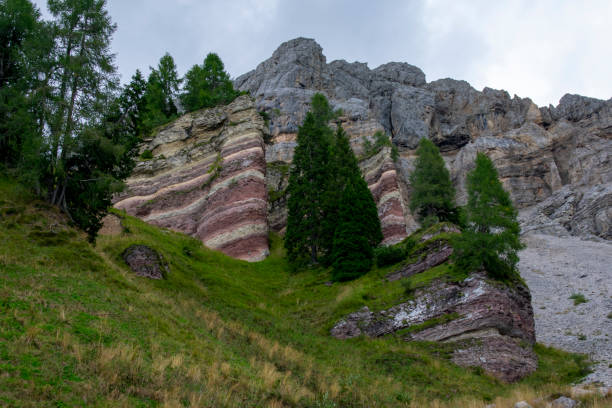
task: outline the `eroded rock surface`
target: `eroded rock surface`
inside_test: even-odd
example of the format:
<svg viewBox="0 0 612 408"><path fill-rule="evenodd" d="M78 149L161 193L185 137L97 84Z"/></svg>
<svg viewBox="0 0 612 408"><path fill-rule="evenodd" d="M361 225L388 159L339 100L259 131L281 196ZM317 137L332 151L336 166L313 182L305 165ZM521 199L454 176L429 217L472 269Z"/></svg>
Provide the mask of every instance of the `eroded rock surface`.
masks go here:
<svg viewBox="0 0 612 408"><path fill-rule="evenodd" d="M254 101L248 96L241 96L227 106L197 111L184 116L161 129L152 139L145 141L141 147L141 152L147 150L152 153L153 159L139 161L132 175L126 182L128 187L125 192L115 198L114 206L153 224L179 231L198 238L207 246L237 258L252 261L264 259L269 254L267 210L266 168L263 137L265 132L264 121L256 111Z"/></svg>
<svg viewBox="0 0 612 408"><path fill-rule="evenodd" d="M330 330L333 336L343 339L364 335L376 337L399 332L408 340L438 341L455 343L453 361L462 366L480 366L491 374L505 381L515 381L534 371L537 367L537 358L532 349L535 339L534 321L529 290L521 284L510 286L488 280L484 273L474 273L461 282L435 281L429 286L415 291L413 298L388 309L374 312L366 307L342 319Z"/></svg>
<svg viewBox="0 0 612 408"><path fill-rule="evenodd" d="M531 207L553 196L561 190L580 197L575 203L572 229L568 232L580 236L592 234L609 240L610 223L609 204L599 204L602 192L594 192L593 199L588 199L590 189L612 182L612 100L605 101L569 94L564 96L556 107L538 107L529 98L511 97L506 91L486 88L479 92L464 81L443 79L428 83L421 69L408 64L393 62L371 69L364 63L339 60L327 63L322 49L313 39L298 38L282 44L269 59L261 63L256 69L237 78L235 84L240 90L248 90L256 99L258 108L271 114L270 129L272 140L266 151L267 163L291 163L297 129L308 109L308 103L316 91L327 95L333 107L344 110L342 122L351 138L355 152L360 156L363 136L370 137L378 130L386 131L401 152L401 158L395 162L389 159L390 151L384 152L373 162L360 161L361 170L370 175L368 183L376 198L381 217L386 217L385 243L395 242L418 226L406 206L410 198L409 175L414 165L416 147L420 138L429 137L442 151L458 191L458 203L465 203L465 174L471 170L477 152L485 152L493 159L502 181L519 208ZM283 200L269 207L272 229L281 231L285 224L286 212ZM542 219L527 218L524 228L541 228ZM548 206L548 211L563 210L564 203L554 199ZM280 192L275 184L267 184L270 190Z"/></svg>

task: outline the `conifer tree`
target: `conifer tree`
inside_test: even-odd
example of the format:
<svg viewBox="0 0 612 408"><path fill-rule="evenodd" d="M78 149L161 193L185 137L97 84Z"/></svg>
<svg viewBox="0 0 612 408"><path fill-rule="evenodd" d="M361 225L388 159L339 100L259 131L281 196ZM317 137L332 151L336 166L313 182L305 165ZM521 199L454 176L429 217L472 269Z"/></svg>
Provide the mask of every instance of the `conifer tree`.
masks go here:
<svg viewBox="0 0 612 408"><path fill-rule="evenodd" d="M290 172L288 190L288 213L287 228L285 236L285 245L290 262L297 266L309 262L313 263L317 262L321 248L321 240L323 233L325 201L327 197L326 189L331 177L329 170L330 152L330 141L333 134L327 123L333 114L325 97L321 94L315 94L311 103L311 110L307 113L303 124L299 127L296 146L293 159L293 165Z"/></svg>
<svg viewBox="0 0 612 408"><path fill-rule="evenodd" d="M148 77L146 91L144 96L145 100L145 111L143 123L147 132L159 125L167 122L175 117L178 111L176 106L174 100L178 93L179 87L181 81L178 77L177 70L174 60L170 54L166 53L159 61L157 68L151 68L151 72Z"/></svg>
<svg viewBox="0 0 612 408"><path fill-rule="evenodd" d="M353 178L348 182L343 191L339 205L336 229L333 242L333 248L332 281L345 281L354 279L367 273L373 265L373 250L371 244L366 236L368 231L366 225L361 222L363 211L367 212L368 208L373 202L370 192L362 178ZM369 201L364 193L364 187L369 197ZM380 234L380 224L378 230Z"/></svg>
<svg viewBox="0 0 612 408"><path fill-rule="evenodd" d="M202 65L195 65L189 70L185 76L185 85L181 100L184 108L188 111L192 111L207 107L212 107L221 104L226 104L232 101L240 94L234 89L228 73L224 69L224 64L218 55L214 53L209 53L206 57Z"/></svg>
<svg viewBox="0 0 612 408"><path fill-rule="evenodd" d="M512 278L516 273L516 265L519 259L517 253L523 246L519 240L520 228L517 218L517 212L514 208L508 192L504 190L492 161L484 153L478 153L476 160L476 167L467 175L467 182L468 202L465 208L465 227L462 234L456 236L453 240L455 267L464 272L469 272L483 268L494 278L502 280Z"/></svg>
<svg viewBox="0 0 612 408"><path fill-rule="evenodd" d="M325 229L323 246L333 258L333 243L335 230L338 225L338 214L342 204L342 198L345 187L350 183L353 187L359 201L353 206L361 206L360 210L356 215L361 226L361 233L372 247L378 245L382 239L382 233L376 205L370 192L363 178L348 138L341 125L338 125L332 150L332 159L330 163L330 171L332 175L329 185L325 215Z"/></svg>
<svg viewBox="0 0 612 408"><path fill-rule="evenodd" d="M441 221L457 222L456 210L454 202L455 191L452 185L449 173L445 166L444 161L436 145L428 139L422 137L417 150L417 157L415 168L410 177L412 192L410 206L411 211L416 214L421 222L431 222L431 220L436 218Z"/></svg>

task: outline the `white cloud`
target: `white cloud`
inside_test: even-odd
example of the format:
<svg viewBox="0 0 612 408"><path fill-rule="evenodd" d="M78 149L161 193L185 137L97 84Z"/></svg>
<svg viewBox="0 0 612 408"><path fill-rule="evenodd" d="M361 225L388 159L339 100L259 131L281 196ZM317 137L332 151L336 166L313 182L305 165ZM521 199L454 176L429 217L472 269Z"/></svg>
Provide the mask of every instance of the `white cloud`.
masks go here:
<svg viewBox="0 0 612 408"><path fill-rule="evenodd" d="M308 2L297 0L177 0L172 2L159 0L109 0L109 12L119 27L113 43L124 82L138 68L145 70L167 51L173 55L182 74L193 64L200 63L207 52L218 52L232 76L236 76L256 67L258 63L269 57L280 43L298 36L314 37L322 46L329 61L339 58L367 62L371 68L389 61L403 61L419 66L426 74L429 81L444 77L468 80L477 90L487 86L531 98L539 105L556 104L564 92L575 93L606 99L612 97L612 81L608 80L612 57L608 44L612 36L612 3L608 0L513 0L501 1L479 0L388 0L377 2L366 0L312 0ZM36 0L37 4L44 10L46 0Z"/></svg>

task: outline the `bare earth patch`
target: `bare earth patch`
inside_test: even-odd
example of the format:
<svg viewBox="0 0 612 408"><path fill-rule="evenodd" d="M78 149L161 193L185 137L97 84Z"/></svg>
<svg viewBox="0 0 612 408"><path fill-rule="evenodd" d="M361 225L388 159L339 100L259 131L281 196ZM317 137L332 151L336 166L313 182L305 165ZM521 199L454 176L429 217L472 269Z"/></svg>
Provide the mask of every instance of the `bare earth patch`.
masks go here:
<svg viewBox="0 0 612 408"><path fill-rule="evenodd" d="M532 293L532 302L535 318L537 342L556 347L569 351L588 354L597 363L593 367L595 371L586 378L584 382L601 382L608 386L612 384L612 244L607 242L597 242L587 241L574 237L559 237L532 234L522 237L527 246L520 254L519 268ZM584 295L585 303L576 302L574 295Z"/></svg>

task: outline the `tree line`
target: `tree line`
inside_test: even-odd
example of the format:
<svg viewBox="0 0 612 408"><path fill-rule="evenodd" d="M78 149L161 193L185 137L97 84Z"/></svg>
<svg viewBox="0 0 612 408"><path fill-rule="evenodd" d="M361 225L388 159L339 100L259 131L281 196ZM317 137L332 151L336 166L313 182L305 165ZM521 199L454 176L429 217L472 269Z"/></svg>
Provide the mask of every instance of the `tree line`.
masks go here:
<svg viewBox="0 0 612 408"><path fill-rule="evenodd" d="M101 220L111 203L111 196L123 188L123 181L132 171L138 143L156 127L177 117L179 113L231 102L237 94L218 54L208 54L201 65L194 65L183 78L179 78L175 62L169 54L164 55L146 79L138 69L126 86L120 84L110 43L116 28L108 13L105 0L47 0L48 8L52 17L50 21L43 20L39 11L30 0L1 0L0 5L0 170L12 174L65 213L93 239L101 225Z"/></svg>
<svg viewBox="0 0 612 408"><path fill-rule="evenodd" d="M375 247L383 240L375 202L361 173L347 137L341 125L337 122L335 133L328 124L336 117L324 95L316 93L311 102L311 107L298 131L296 147L289 179L288 222L284 241L290 263L297 268L319 264L332 267L332 280L339 281L354 279L368 272L372 268ZM411 194L410 209L425 229L439 222L450 222L460 226L462 233L452 237L454 267L464 272L485 269L493 278L504 280L514 278L518 261L517 253L522 247L519 237L520 230L515 209L508 193L504 190L492 161L483 153L477 153L474 170L467 174L468 204L459 208L455 203L455 190L438 147L428 139L420 139L414 171L410 175ZM403 259L403 251L400 257L390 248L380 248L382 254L393 263ZM384 134L377 134L376 138L381 146L386 143Z"/></svg>

